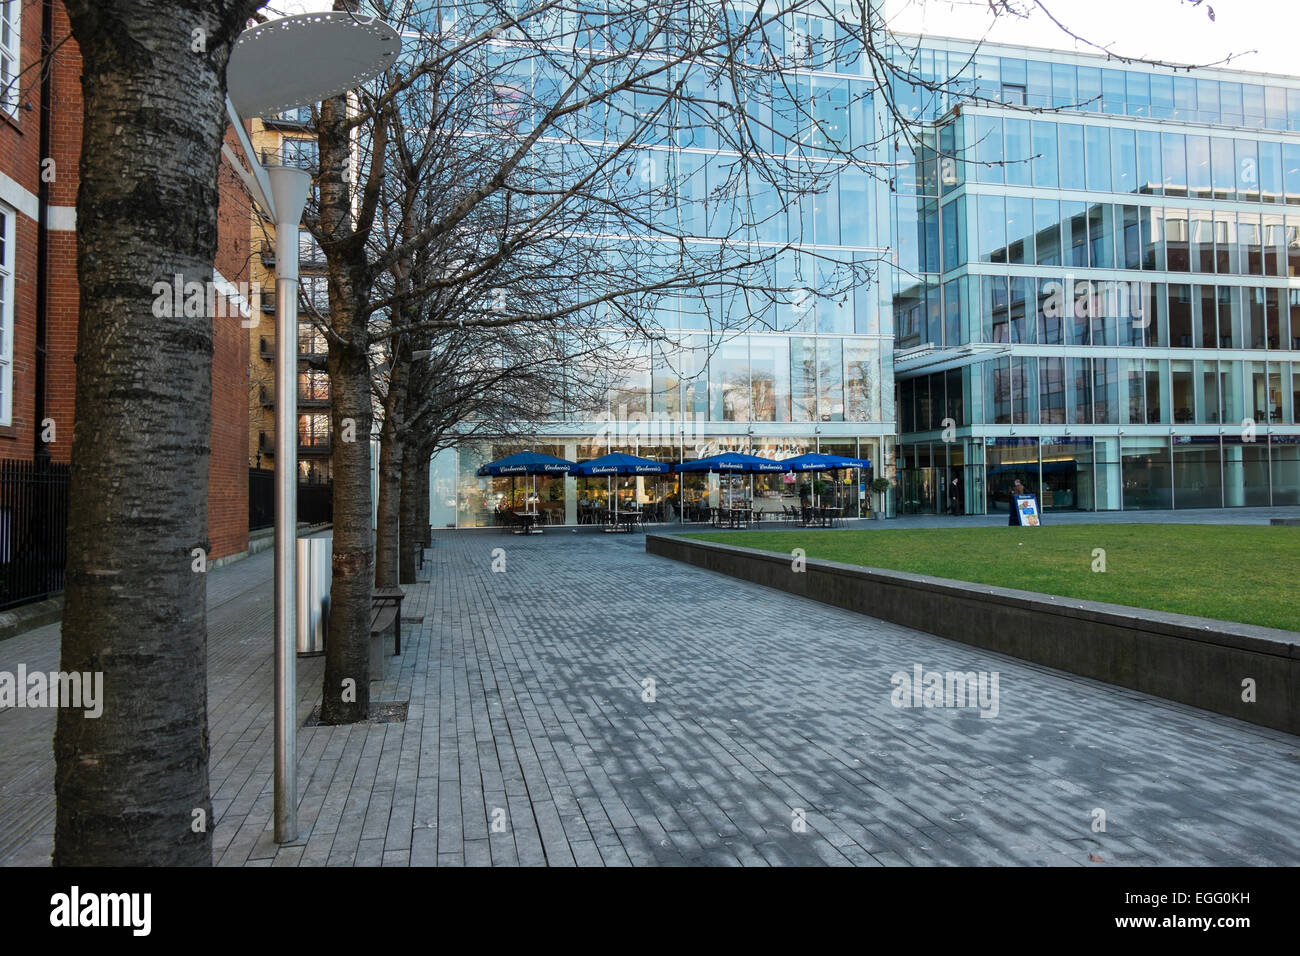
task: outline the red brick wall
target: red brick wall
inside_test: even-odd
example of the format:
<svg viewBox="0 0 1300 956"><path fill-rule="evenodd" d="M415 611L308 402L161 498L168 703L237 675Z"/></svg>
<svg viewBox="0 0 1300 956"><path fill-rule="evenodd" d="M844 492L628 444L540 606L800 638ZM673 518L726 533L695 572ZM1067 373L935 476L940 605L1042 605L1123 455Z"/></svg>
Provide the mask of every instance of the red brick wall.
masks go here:
<svg viewBox="0 0 1300 956"><path fill-rule="evenodd" d="M227 304L227 316L214 319L214 350L212 380L212 411L209 506L210 557L220 557L247 549L248 525L249 335L233 302ZM218 273L236 286L249 281L250 238L249 229L250 203L232 170L223 162L220 173L221 186L218 213L218 251L215 264ZM227 130L227 142L240 153L233 131ZM258 316L253 310L250 321Z"/></svg>

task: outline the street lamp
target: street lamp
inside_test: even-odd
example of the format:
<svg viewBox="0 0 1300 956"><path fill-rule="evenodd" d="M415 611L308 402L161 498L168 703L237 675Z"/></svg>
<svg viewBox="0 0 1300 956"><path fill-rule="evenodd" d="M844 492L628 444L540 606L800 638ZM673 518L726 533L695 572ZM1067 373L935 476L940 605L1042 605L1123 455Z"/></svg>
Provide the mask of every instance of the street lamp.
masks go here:
<svg viewBox="0 0 1300 956"><path fill-rule="evenodd" d="M245 30L237 40L227 68L227 111L250 167L247 171L229 146L222 150L258 204L275 222L276 328L275 395L276 506L274 534L275 632L275 722L274 839L280 844L297 840L296 785L296 680L297 352L298 232L312 177L305 169L281 165L265 168L258 160L242 119L307 105L346 92L375 77L394 62L402 44L399 34L385 23L347 13L303 14L271 21Z"/></svg>

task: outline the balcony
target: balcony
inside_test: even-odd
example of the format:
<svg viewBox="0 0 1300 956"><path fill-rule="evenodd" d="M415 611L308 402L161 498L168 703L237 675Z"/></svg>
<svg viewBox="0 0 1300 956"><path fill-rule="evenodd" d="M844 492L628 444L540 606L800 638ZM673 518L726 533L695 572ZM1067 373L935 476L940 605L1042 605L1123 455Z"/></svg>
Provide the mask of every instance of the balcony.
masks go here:
<svg viewBox="0 0 1300 956"><path fill-rule="evenodd" d="M300 433L297 453L300 458L322 458L329 457L332 453L332 443L329 436L309 435ZM265 432L259 432L258 450L263 457L275 457L274 438Z"/></svg>
<svg viewBox="0 0 1300 956"><path fill-rule="evenodd" d="M299 408L308 409L312 408L321 409L328 409L330 405L330 399L327 388L312 388L300 385L297 394L297 404ZM274 406L274 387L261 384L259 388L259 403L264 407L270 408Z"/></svg>
<svg viewBox="0 0 1300 956"><path fill-rule="evenodd" d="M298 131L306 131L312 129L312 119L311 108L303 106L284 110L277 113L269 114L262 117L263 122L270 128L284 129Z"/></svg>
<svg viewBox="0 0 1300 956"><path fill-rule="evenodd" d="M305 363L309 368L324 370L328 359L328 347L323 337L315 334L300 336L298 357L300 362ZM259 357L266 361L273 361L276 354L275 341L259 335ZM328 404L328 395L322 401Z"/></svg>

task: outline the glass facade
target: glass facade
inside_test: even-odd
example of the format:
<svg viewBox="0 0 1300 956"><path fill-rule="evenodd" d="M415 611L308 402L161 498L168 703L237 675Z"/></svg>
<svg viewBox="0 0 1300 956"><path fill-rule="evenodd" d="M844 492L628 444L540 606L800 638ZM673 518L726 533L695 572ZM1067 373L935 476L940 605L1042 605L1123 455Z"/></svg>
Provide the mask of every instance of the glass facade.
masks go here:
<svg viewBox="0 0 1300 956"><path fill-rule="evenodd" d="M537 497L558 522L583 523L587 507L615 496L678 518L731 495L774 511L808 492L865 510L865 483L878 474L892 479L888 513L1003 513L1015 478L1039 495L1044 511L1267 506L1300 503L1300 285L1300 148L1300 81L1217 70L1179 72L1086 56L925 39L893 51L905 67L890 81L892 102L921 125L902 135L862 56L790 73L788 91L824 122L799 150L800 161L822 161L828 135L868 153L885 173L844 168L822 194L793 200L763 187L737 197L734 215L705 201L727 182L729 156L707 129L666 130L650 162L677 186L670 206L686 242L725 234L739 215L761 242L788 245L771 263L775 284L795 289L823 283L827 260L871 264L871 279L833 300L775 302L742 334L715 334L737 307L734 294L707 286L658 307L661 341L618 347L619 378L599 407L560 407L517 429L531 439L464 445L441 458L440 514L458 525L484 524L500 501L532 493L532 482L476 478L474 469L493 457L532 446L576 461L619 450L672 462L735 449L776 458L821 449L872 459L872 473L732 479L696 475L600 481L538 478ZM812 21L786 30L816 32Z"/></svg>
<svg viewBox="0 0 1300 956"><path fill-rule="evenodd" d="M949 41L929 54L936 77L951 66L962 75L939 94L903 88L914 116L932 122L920 149L899 148L899 160L916 168L895 180L890 215L901 261L892 281L900 438L895 460L903 489L924 485L938 461L960 460L964 511L1005 512L1010 482L1020 477L1046 510L1130 510L1283 505L1294 502L1300 346L1300 232L1300 83L1219 71L1175 76L1156 68L1112 68L1064 53L1070 63L1035 62L1028 50L995 57ZM899 510L954 511L946 499L904 494ZM961 402L936 412L935 394L960 395ZM949 110L972 92L988 98ZM1020 106L1054 108L1052 113L1027 114Z"/></svg>

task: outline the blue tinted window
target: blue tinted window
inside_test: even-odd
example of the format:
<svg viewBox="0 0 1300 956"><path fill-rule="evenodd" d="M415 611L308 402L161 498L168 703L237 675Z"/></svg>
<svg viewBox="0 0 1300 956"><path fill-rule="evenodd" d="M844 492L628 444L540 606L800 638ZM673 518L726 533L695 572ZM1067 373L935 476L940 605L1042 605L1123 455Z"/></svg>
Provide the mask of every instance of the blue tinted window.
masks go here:
<svg viewBox="0 0 1300 956"><path fill-rule="evenodd" d="M1100 112L1101 79L1100 70L1095 67L1077 67L1077 85L1078 99L1082 109L1093 112Z"/></svg>
<svg viewBox="0 0 1300 956"><path fill-rule="evenodd" d="M1027 65L1027 103L1031 106L1046 107L1052 105L1052 81L1050 63L1036 61L1029 61Z"/></svg>
<svg viewBox="0 0 1300 956"><path fill-rule="evenodd" d="M1222 122L1228 125L1244 125L1242 90L1241 84L1237 83L1221 82L1220 89Z"/></svg>
<svg viewBox="0 0 1300 956"><path fill-rule="evenodd" d="M1284 201L1282 166L1282 152L1280 143L1262 142L1258 144L1259 150L1259 182L1263 200L1271 202L1280 202Z"/></svg>
<svg viewBox="0 0 1300 956"><path fill-rule="evenodd" d="M1162 160L1164 172L1164 191L1167 196L1186 196L1187 184L1187 175L1185 137L1181 134L1166 133L1161 135L1162 145Z"/></svg>
<svg viewBox="0 0 1300 956"><path fill-rule="evenodd" d="M1122 115L1125 111L1126 94L1125 89L1125 76L1123 71L1106 69L1102 73L1102 91L1103 95L1102 110L1106 113Z"/></svg>
<svg viewBox="0 0 1300 956"><path fill-rule="evenodd" d="M1034 200L1036 251L1036 261L1038 265L1057 265L1061 264L1060 249L1060 204L1054 200Z"/></svg>
<svg viewBox="0 0 1300 956"><path fill-rule="evenodd" d="M1002 58L1000 62L1001 80L1002 84L1011 84L1023 86L1027 84L1027 68L1025 60Z"/></svg>
<svg viewBox="0 0 1300 956"><path fill-rule="evenodd" d="M1008 247L1007 261L1011 264L1033 264L1035 260L1034 243L1033 200L1013 197L1007 197L1006 204L1007 237Z"/></svg>
<svg viewBox="0 0 1300 956"><path fill-rule="evenodd" d="M1138 175L1139 190L1146 193L1161 194L1163 182L1161 157L1160 134L1149 131L1137 131Z"/></svg>
<svg viewBox="0 0 1300 956"><path fill-rule="evenodd" d="M1246 125L1261 128L1265 125L1265 111L1264 90L1262 86L1251 84L1247 84L1242 86L1244 119Z"/></svg>
<svg viewBox="0 0 1300 956"><path fill-rule="evenodd" d="M1111 189L1109 130L1103 127L1087 127L1085 133L1086 146L1087 186L1088 190L1107 191Z"/></svg>
<svg viewBox="0 0 1300 956"><path fill-rule="evenodd" d="M978 181L988 183L1000 183L1004 182L1003 159L1002 121L999 117L977 116L974 125L975 147L978 175Z"/></svg>
<svg viewBox="0 0 1300 956"><path fill-rule="evenodd" d="M1116 192L1131 193L1136 191L1138 182L1137 177L1136 143L1134 131L1126 129L1112 129L1111 133L1112 151L1112 187Z"/></svg>
<svg viewBox="0 0 1300 956"><path fill-rule="evenodd" d="M1236 199L1236 180L1234 154L1234 146L1232 140L1214 136L1211 142L1212 168L1212 181L1214 197L1220 199Z"/></svg>
<svg viewBox="0 0 1300 956"><path fill-rule="evenodd" d="M1174 105L1176 118L1187 120L1191 120L1195 118L1197 106L1196 87L1196 80L1190 77L1174 77Z"/></svg>
<svg viewBox="0 0 1300 956"><path fill-rule="evenodd" d="M1260 196L1260 148L1254 139L1238 139L1235 144L1236 150L1236 198L1255 203Z"/></svg>
<svg viewBox="0 0 1300 956"><path fill-rule="evenodd" d="M1220 94L1218 81L1201 79L1197 81L1198 117L1203 122L1217 123L1220 119Z"/></svg>
<svg viewBox="0 0 1300 956"><path fill-rule="evenodd" d="M1288 122L1287 123L1287 128L1293 131L1300 130L1300 89L1288 89L1286 93L1287 111Z"/></svg>
<svg viewBox="0 0 1300 956"><path fill-rule="evenodd" d="M1189 184L1189 195L1206 198L1211 195L1210 143L1208 136L1187 135L1187 153Z"/></svg>
<svg viewBox="0 0 1300 956"><path fill-rule="evenodd" d="M1127 97L1127 109L1128 115L1149 115L1150 99L1150 83L1148 74L1133 72L1128 72L1126 77Z"/></svg>
<svg viewBox="0 0 1300 956"><path fill-rule="evenodd" d="M1283 162L1285 193L1287 203L1300 205L1300 145L1284 144L1283 149Z"/></svg>
<svg viewBox="0 0 1300 956"><path fill-rule="evenodd" d="M1061 124L1059 128L1061 189L1085 189L1084 162L1084 144L1083 127L1071 124Z"/></svg>
<svg viewBox="0 0 1300 956"><path fill-rule="evenodd" d="M1036 120L1033 124L1033 150L1035 157L1032 164L1033 170L1033 184L1038 187L1056 187L1058 183L1058 154L1056 128L1054 123Z"/></svg>
<svg viewBox="0 0 1300 956"><path fill-rule="evenodd" d="M980 262L1006 262L1006 211L1003 196L978 196L978 249Z"/></svg>
<svg viewBox="0 0 1300 956"><path fill-rule="evenodd" d="M1087 207L1084 202L1062 202L1062 235L1064 259L1067 266L1086 268L1089 264L1087 225Z"/></svg>
<svg viewBox="0 0 1300 956"><path fill-rule="evenodd" d="M1053 63L1051 67L1052 73L1052 87L1053 105L1057 107L1065 107L1075 105L1078 101L1076 82L1075 67L1069 64Z"/></svg>
<svg viewBox="0 0 1300 956"><path fill-rule="evenodd" d="M1172 116L1174 104L1173 91L1173 80L1172 76L1154 75L1150 77L1151 109L1150 115L1159 118L1168 118Z"/></svg>
<svg viewBox="0 0 1300 956"><path fill-rule="evenodd" d="M1031 125L1029 120L1012 118L1005 119L1005 136L1006 182L1010 185L1030 185L1032 180L1030 159L1034 154L1032 142Z"/></svg>
<svg viewBox="0 0 1300 956"><path fill-rule="evenodd" d="M961 238L961 227L959 223L958 211L962 204L955 200L944 205L941 210L943 243L942 244L942 261L941 265L944 272L950 271L964 264L964 259Z"/></svg>
<svg viewBox="0 0 1300 956"><path fill-rule="evenodd" d="M1279 87L1269 87L1265 89L1267 118L1266 125L1270 129L1287 130L1286 90Z"/></svg>

